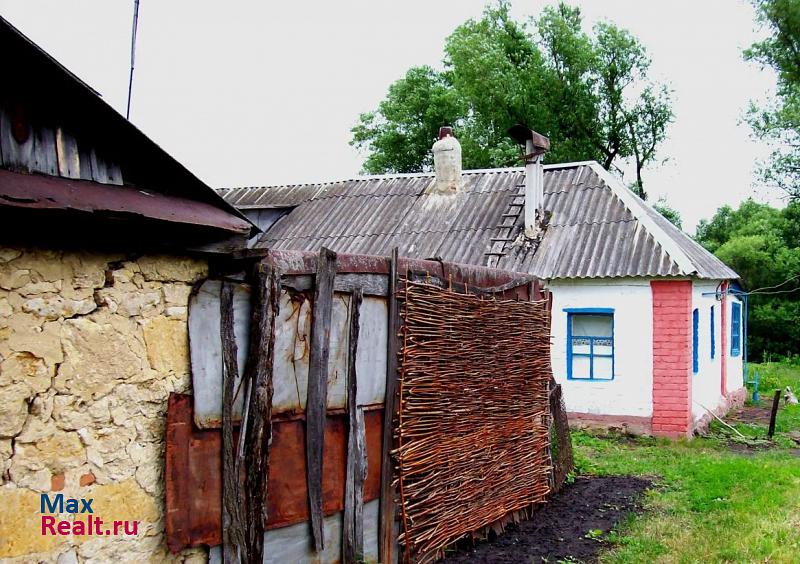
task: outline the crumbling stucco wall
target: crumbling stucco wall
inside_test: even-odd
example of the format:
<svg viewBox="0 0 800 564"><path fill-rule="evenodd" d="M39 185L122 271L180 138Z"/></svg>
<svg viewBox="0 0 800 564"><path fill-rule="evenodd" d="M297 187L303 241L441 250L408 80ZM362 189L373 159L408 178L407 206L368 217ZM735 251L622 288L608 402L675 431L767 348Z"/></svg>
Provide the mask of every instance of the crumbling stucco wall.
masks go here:
<svg viewBox="0 0 800 564"><path fill-rule="evenodd" d="M169 554L164 539L164 485L163 472L165 411L169 392L187 392L190 386L187 333L187 304L192 284L207 274L206 262L185 257L145 256L135 259L94 253L0 248L0 559L11 561L138 561L194 561L206 559L203 551L188 551L176 557ZM42 536L39 494L58 491L66 497L93 498L93 515L106 521L127 519L140 521L137 537Z"/></svg>

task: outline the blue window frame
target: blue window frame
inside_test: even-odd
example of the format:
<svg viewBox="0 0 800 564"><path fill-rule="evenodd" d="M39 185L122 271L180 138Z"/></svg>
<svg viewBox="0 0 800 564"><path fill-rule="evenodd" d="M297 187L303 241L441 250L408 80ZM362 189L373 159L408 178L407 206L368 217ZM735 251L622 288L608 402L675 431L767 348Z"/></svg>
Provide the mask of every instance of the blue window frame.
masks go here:
<svg viewBox="0 0 800 564"><path fill-rule="evenodd" d="M741 349L741 304L737 302L732 302L731 314L731 356L739 356Z"/></svg>
<svg viewBox="0 0 800 564"><path fill-rule="evenodd" d="M573 309L564 309L567 314L567 377L571 380L609 381L614 379L614 310L607 308L589 308Z"/></svg>
<svg viewBox="0 0 800 564"><path fill-rule="evenodd" d="M693 373L697 374L699 370L699 358L698 354L699 340L699 310L695 308L692 315L692 363Z"/></svg>
<svg viewBox="0 0 800 564"><path fill-rule="evenodd" d="M710 309L710 358L713 360L715 357L715 306L712 305Z"/></svg>

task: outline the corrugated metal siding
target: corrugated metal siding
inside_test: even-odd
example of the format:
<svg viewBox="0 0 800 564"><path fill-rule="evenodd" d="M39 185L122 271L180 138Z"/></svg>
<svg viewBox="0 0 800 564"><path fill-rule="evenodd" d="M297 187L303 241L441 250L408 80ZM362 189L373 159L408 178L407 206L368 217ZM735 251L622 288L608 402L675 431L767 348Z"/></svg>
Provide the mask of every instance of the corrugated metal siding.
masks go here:
<svg viewBox="0 0 800 564"><path fill-rule="evenodd" d="M655 237L644 227L635 214L587 163L546 167L544 175L544 207L552 216L539 246L496 240L513 239L522 231L522 212L517 219L502 216L523 211L512 203L524 201L524 169L516 168L463 172L463 191L453 195L425 194L434 177L430 174L365 177L341 182L274 187L228 189L221 192L228 202L241 207L298 206L261 237L257 246L276 249L314 251L324 246L343 253L385 255L396 245L402 255L417 258L432 258L530 273L542 278L660 277L693 275L716 279L738 278L737 274L644 203L643 212L688 256L697 272L683 272ZM486 254L502 252L502 256Z"/></svg>

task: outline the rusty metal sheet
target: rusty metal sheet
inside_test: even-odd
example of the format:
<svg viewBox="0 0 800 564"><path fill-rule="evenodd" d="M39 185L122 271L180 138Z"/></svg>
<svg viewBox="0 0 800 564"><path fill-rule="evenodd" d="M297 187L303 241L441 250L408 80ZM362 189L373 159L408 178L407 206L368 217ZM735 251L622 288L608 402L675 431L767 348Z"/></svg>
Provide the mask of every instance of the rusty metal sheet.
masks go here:
<svg viewBox="0 0 800 564"><path fill-rule="evenodd" d="M202 430L193 425L192 395L171 394L168 407L166 437L166 460L167 536L169 549L176 551L188 546L221 544L221 432L217 430ZM267 529L275 529L303 522L308 518L306 485L304 424L302 419L273 420L273 440L270 449L270 457ZM328 414L325 432L325 458L323 464L323 513L331 516L343 509L347 430L344 416ZM378 499L380 490L380 466L382 443L383 409L365 411L367 475L364 487L364 502Z"/></svg>
<svg viewBox="0 0 800 564"><path fill-rule="evenodd" d="M126 186L107 185L85 180L75 180L38 174L22 174L0 169L0 205L28 209L70 210L80 212L126 214L175 223L180 223L215 228L242 234L248 233L252 227L250 223L224 210L207 203Z"/></svg>

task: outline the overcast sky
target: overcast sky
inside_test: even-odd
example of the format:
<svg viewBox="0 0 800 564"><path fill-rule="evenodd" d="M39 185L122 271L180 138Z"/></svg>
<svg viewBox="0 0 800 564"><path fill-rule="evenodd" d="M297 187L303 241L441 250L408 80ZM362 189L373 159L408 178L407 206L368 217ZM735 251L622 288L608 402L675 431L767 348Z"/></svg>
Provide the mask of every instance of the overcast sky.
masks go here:
<svg viewBox="0 0 800 564"><path fill-rule="evenodd" d="M358 174L363 158L347 143L358 114L375 108L390 84L413 65L440 65L444 40L464 19L481 16L483 0L328 1L324 2L204 2L196 0L141 0L131 121L206 182L215 187L279 184L348 178ZM696 222L726 203L734 205L750 195L775 202L775 193L757 185L754 174L755 161L768 151L750 139L750 129L740 122L749 100L765 98L774 86L774 75L742 60L741 51L757 37L751 4L743 0L674 0L670 2L632 0L572 1L581 6L588 25L605 18L635 33L652 55L654 76L669 83L674 92L675 121L659 156L668 160L645 171L645 182L652 201L662 195L683 214L684 228L693 233ZM0 14L103 95L105 100L123 114L126 102L133 0L0 0ZM525 20L551 1L513 2L513 14Z"/></svg>

